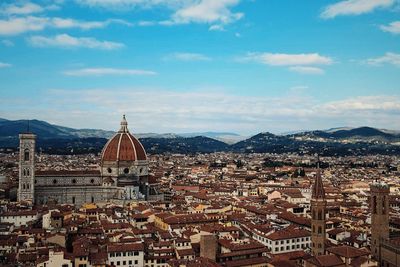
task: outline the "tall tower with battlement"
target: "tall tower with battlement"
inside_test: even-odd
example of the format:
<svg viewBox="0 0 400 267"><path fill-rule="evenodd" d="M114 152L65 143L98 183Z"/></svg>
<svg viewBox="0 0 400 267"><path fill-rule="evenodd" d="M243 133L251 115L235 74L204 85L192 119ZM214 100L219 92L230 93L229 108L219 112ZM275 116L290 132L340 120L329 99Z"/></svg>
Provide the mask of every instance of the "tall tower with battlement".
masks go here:
<svg viewBox="0 0 400 267"><path fill-rule="evenodd" d="M311 210L311 226L312 230L311 235L312 246L311 248L313 256L325 255L326 224L326 203L324 186L323 185L318 161L317 172L314 183L312 187Z"/></svg>
<svg viewBox="0 0 400 267"><path fill-rule="evenodd" d="M370 199L371 217L371 251L372 255L376 260L380 261L380 247L382 240L389 238L389 195L390 189L388 184L381 182L375 182L370 185L371 201Z"/></svg>
<svg viewBox="0 0 400 267"><path fill-rule="evenodd" d="M31 133L24 133L19 135L20 143L19 171L19 180L18 197L18 201L30 201L34 205L34 188L35 166L35 151L36 135Z"/></svg>

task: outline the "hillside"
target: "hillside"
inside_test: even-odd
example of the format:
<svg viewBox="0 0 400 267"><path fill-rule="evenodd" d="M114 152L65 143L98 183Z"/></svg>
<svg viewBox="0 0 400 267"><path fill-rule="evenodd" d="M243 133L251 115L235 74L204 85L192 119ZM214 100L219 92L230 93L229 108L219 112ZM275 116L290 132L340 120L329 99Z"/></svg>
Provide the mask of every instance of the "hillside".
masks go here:
<svg viewBox="0 0 400 267"><path fill-rule="evenodd" d="M218 140L223 136L243 138L233 133L213 132L196 133L180 134L169 133L165 134L150 133L136 134L150 154L165 153L180 153L185 154L218 152L223 151L241 153L288 153L311 154L316 153L335 156L344 155L385 154L394 155L400 155L400 135L398 131L382 130L369 127L346 128L312 131L282 135L276 135L267 132L258 134L235 143L226 141ZM115 132L92 129L74 129L50 124L44 121L33 120L29 122L29 130L37 135L38 150L48 153L61 154L94 153L100 152L107 140ZM28 131L28 120L15 121L0 119L0 148L9 148L16 150L19 143L17 134Z"/></svg>

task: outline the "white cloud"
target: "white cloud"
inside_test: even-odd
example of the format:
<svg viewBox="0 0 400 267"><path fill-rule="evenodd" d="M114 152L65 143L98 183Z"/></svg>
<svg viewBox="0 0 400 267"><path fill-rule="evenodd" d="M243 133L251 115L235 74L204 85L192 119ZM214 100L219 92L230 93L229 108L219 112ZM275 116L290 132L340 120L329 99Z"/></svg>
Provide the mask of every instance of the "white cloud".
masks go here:
<svg viewBox="0 0 400 267"><path fill-rule="evenodd" d="M234 12L230 9L237 5L241 0L157 0L80 0L76 0L79 4L94 7L99 7L114 10L124 10L138 8L145 8L165 7L173 11L169 19L163 21L147 23L148 22L139 22L138 26L147 26L156 24L169 26L171 25L193 23L199 23L212 24L209 29L212 30L222 30L223 26L234 22L241 19L244 15L242 12Z"/></svg>
<svg viewBox="0 0 400 267"><path fill-rule="evenodd" d="M96 49L111 50L118 49L124 47L124 44L115 42L98 40L94 38L84 37L76 37L66 34L60 34L52 37L38 36L33 36L27 39L33 46L40 47L50 47L73 48L80 48L78 47Z"/></svg>
<svg viewBox="0 0 400 267"><path fill-rule="evenodd" d="M262 131L280 132L308 128L326 128L347 125L353 126L366 125L389 128L400 128L398 117L400 113L400 96L363 96L336 101L321 103L315 98L307 96L302 92L286 94L280 97L252 96L237 95L224 92L199 91L191 92L156 90L148 88L140 88L118 89L112 89L74 90L52 90L46 93L46 103L51 103L48 111L42 112L23 109L27 111L38 115L43 119L62 122L68 126L79 127L88 127L88 120L90 116L91 127L110 129L117 129L121 114L127 114L131 129L135 132L177 132L214 130L223 131L227 130L248 133L256 133ZM60 104L69 110L59 111ZM0 101L5 112L9 109ZM90 107L90 115L86 113L86 107Z"/></svg>
<svg viewBox="0 0 400 267"><path fill-rule="evenodd" d="M176 8L181 6L189 2L194 2L194 0L75 0L78 4L88 6L93 8L97 7L114 10L123 10L139 8L151 8L157 6L165 6L169 8Z"/></svg>
<svg viewBox="0 0 400 267"><path fill-rule="evenodd" d="M197 53L188 53L176 52L178 53L173 53L165 57L164 59L169 60L188 61L208 61L212 60L211 58L205 55Z"/></svg>
<svg viewBox="0 0 400 267"><path fill-rule="evenodd" d="M329 65L333 63L333 61L330 57L322 56L317 53L303 54L294 54L272 53L249 53L244 57L240 60L251 61L255 61L264 64L274 66L294 66L315 65Z"/></svg>
<svg viewBox="0 0 400 267"><path fill-rule="evenodd" d="M123 20L115 19L110 19L103 21L81 21L73 19L68 18L48 17L44 17L29 16L25 17L14 17L7 19L0 20L0 35L16 35L27 32L34 31L40 31L46 28L56 28L60 29L73 28L78 28L83 30L87 30L97 28L103 28L113 23L123 24L125 25L132 26L132 24Z"/></svg>
<svg viewBox="0 0 400 267"><path fill-rule="evenodd" d="M214 24L216 25L211 25L209 28L210 31L225 31L225 27L224 29L223 25Z"/></svg>
<svg viewBox="0 0 400 267"><path fill-rule="evenodd" d="M213 0L201 0L177 10L172 17L172 22L177 24L194 22L199 23L218 23L222 25L228 24L236 21L242 18L244 14L239 12L235 13L230 10L229 8L238 4L240 0L221 0L217 1Z"/></svg>
<svg viewBox="0 0 400 267"><path fill-rule="evenodd" d="M0 68L5 68L13 66L12 65L7 63L1 62L0 63Z"/></svg>
<svg viewBox="0 0 400 267"><path fill-rule="evenodd" d="M122 114L127 114L130 128L134 133L143 132L178 132L215 130L220 131L232 131L250 134L262 131L284 132L289 130L330 128L344 125L355 126L367 125L377 127L393 129L400 129L400 95L364 96L346 98L336 101L320 102L320 99L305 95L307 87L299 86L289 90L285 95L275 97L261 96L249 96L234 94L212 88L204 88L199 91L186 92L181 90L173 91L148 88L133 88L119 89L114 87L109 89L55 90L46 91L42 98L31 100L25 98L21 99L12 99L0 98L0 110L4 117L25 117L34 115L39 119L56 122L60 124L79 128L86 127L108 129L112 130L117 129ZM24 105L23 109L14 110L17 105ZM61 105L64 109L60 110Z"/></svg>
<svg viewBox="0 0 400 267"><path fill-rule="evenodd" d="M398 66L400 67L400 54L393 53L389 52L388 51L385 55L380 57L376 58L367 59L366 62L367 64L376 66L380 66L385 64L389 64L393 65Z"/></svg>
<svg viewBox="0 0 400 267"><path fill-rule="evenodd" d="M156 75L157 73L153 71L134 69L127 69L105 68L83 68L85 69L70 70L63 72L65 75L72 76L95 76L116 75L129 75L127 76L136 75L141 75L139 76L148 75Z"/></svg>
<svg viewBox="0 0 400 267"><path fill-rule="evenodd" d="M28 3L3 5L0 12L1 13L9 15L25 15L35 13L39 13L44 11L44 8L39 5L33 3L27 2Z"/></svg>
<svg viewBox="0 0 400 267"><path fill-rule="evenodd" d="M388 25L382 25L380 26L381 30L386 31L384 32L389 32L393 34L400 34L400 21L396 21L392 22Z"/></svg>
<svg viewBox="0 0 400 267"><path fill-rule="evenodd" d="M320 75L325 73L323 69L317 67L303 66L292 66L294 67L290 67L289 70L299 73L304 74Z"/></svg>
<svg viewBox="0 0 400 267"><path fill-rule="evenodd" d="M321 18L328 19L333 18L337 16L344 15L358 15L371 12L376 9L381 8L386 8L391 6L397 1L393 0L346 0L344 1L340 1L334 4L329 5L325 8L321 14Z"/></svg>
<svg viewBox="0 0 400 267"><path fill-rule="evenodd" d="M29 16L27 17L19 18L12 18L4 20L0 20L0 35L15 35L26 32L31 31L39 31L44 29L46 25L48 20L45 18Z"/></svg>
<svg viewBox="0 0 400 267"><path fill-rule="evenodd" d="M332 115L345 113L359 111L368 112L366 111L375 112L384 112L391 111L400 112L400 101L399 97L395 96L361 96L358 97L337 101L327 103L320 106L321 110Z"/></svg>

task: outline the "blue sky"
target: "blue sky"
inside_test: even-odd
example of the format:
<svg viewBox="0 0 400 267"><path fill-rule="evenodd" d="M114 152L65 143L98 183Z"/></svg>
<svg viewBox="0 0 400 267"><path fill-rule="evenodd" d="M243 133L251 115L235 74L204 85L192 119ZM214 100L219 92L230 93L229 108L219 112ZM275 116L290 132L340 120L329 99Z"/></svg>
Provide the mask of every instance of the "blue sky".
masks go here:
<svg viewBox="0 0 400 267"><path fill-rule="evenodd" d="M164 132L231 131L248 135L263 131L278 133L287 131L363 125L400 130L400 2L396 0L352 0L340 1L284 0L80 0L72 1L43 0L39 1L2 1L0 5L0 117L11 119L42 119L56 124L78 128L117 129L122 114L126 114L131 129L135 132Z"/></svg>

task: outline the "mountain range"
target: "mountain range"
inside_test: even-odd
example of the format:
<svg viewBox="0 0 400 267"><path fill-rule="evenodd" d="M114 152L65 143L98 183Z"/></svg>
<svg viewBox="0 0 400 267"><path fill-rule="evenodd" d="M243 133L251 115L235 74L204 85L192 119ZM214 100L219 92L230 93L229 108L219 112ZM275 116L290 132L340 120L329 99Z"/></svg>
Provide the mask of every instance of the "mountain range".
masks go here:
<svg viewBox="0 0 400 267"><path fill-rule="evenodd" d="M173 133L160 134L152 133L135 134L141 141L149 153L205 153L223 151L243 153L279 153L292 152L308 154L317 153L328 155L369 154L400 154L400 131L362 127L355 128L344 127L325 130L305 131L277 135L267 132L258 134L248 138L235 133L225 132L202 132L177 134ZM17 134L28 131L37 134L37 145L39 150L49 153L64 154L98 152L115 132L95 129L76 129L55 125L39 120L8 120L0 118L0 148L16 149L19 143Z"/></svg>

